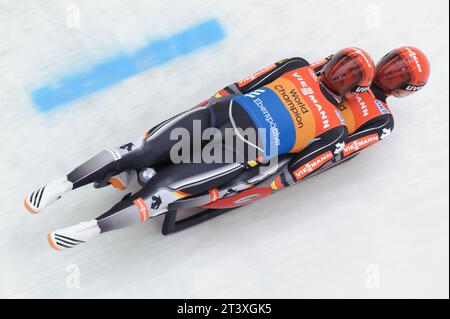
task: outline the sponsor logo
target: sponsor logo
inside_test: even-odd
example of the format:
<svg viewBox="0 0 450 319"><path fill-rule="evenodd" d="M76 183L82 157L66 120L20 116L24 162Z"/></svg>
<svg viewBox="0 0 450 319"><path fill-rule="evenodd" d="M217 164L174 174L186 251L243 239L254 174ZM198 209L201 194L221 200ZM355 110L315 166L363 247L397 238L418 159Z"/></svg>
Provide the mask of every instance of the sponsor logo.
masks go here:
<svg viewBox="0 0 450 319"><path fill-rule="evenodd" d="M245 95L246 96L254 99L253 100L253 101L258 108L262 113L264 117L266 122L269 124L273 139L277 147L281 145L280 134L278 127L278 125L268 110L264 105L262 100L256 97L259 95L265 92L265 90L259 89L257 90L252 92Z"/></svg>
<svg viewBox="0 0 450 319"><path fill-rule="evenodd" d="M378 134L371 134L373 135L366 136L356 140L345 146L343 150L344 155L347 156L359 150L367 147L379 141L379 137Z"/></svg>
<svg viewBox="0 0 450 319"><path fill-rule="evenodd" d="M227 194L226 192L225 196L228 196L237 192L237 189L230 187L232 188L228 188L227 190Z"/></svg>
<svg viewBox="0 0 450 319"><path fill-rule="evenodd" d="M378 100L375 100L375 103L378 108L382 114L386 114L390 112L384 107L384 106L382 102Z"/></svg>
<svg viewBox="0 0 450 319"><path fill-rule="evenodd" d="M314 90L312 89L304 79L298 72L293 72L292 76L297 79L301 86L301 91L304 95L308 97L317 109L321 118L322 122L322 126L324 130L330 127L329 119L326 113L315 96Z"/></svg>
<svg viewBox="0 0 450 319"><path fill-rule="evenodd" d="M258 96L263 93L265 93L265 90L261 89L258 89L249 93L245 94L245 96L252 98L254 98Z"/></svg>
<svg viewBox="0 0 450 319"><path fill-rule="evenodd" d="M417 86L411 85L407 85L404 89L407 91L412 92L416 92L423 88L423 86Z"/></svg>
<svg viewBox="0 0 450 319"><path fill-rule="evenodd" d="M369 90L370 87L368 86L358 86L355 90L356 93L363 93Z"/></svg>
<svg viewBox="0 0 450 319"><path fill-rule="evenodd" d="M418 72L421 73L422 73L422 68L420 63L415 52L414 52L408 47L406 47L406 51L407 50L410 57L412 58L416 65L418 69Z"/></svg>
<svg viewBox="0 0 450 319"><path fill-rule="evenodd" d="M363 99L360 95L354 94L356 95L354 95L357 101L361 108L363 115L363 117L365 117L369 116L369 111L367 105Z"/></svg>
<svg viewBox="0 0 450 319"><path fill-rule="evenodd" d="M120 149L124 149L128 151L129 153L133 148L134 144L130 142L130 143L125 144L121 146L120 145Z"/></svg>
<svg viewBox="0 0 450 319"><path fill-rule="evenodd" d="M327 152L315 158L302 166L293 172L294 175L297 181L301 180L303 178L307 175L316 170L324 164L334 158L334 157L331 151L327 151Z"/></svg>
<svg viewBox="0 0 450 319"><path fill-rule="evenodd" d="M383 128L382 133L380 137L381 141L382 140L389 136L390 134L391 136L391 129L389 128Z"/></svg>
<svg viewBox="0 0 450 319"><path fill-rule="evenodd" d="M158 195L154 195L156 196L152 196L152 201L151 208L155 210L157 210L160 206L162 202L161 199L162 198Z"/></svg>
<svg viewBox="0 0 450 319"><path fill-rule="evenodd" d="M363 51L357 48L352 48L357 54L361 55L367 64L370 69L372 68L372 64L369 58L365 55Z"/></svg>
<svg viewBox="0 0 450 319"><path fill-rule="evenodd" d="M335 155L337 155L341 153L345 146L345 143L343 142L339 143L338 142L335 146L336 148L334 152Z"/></svg>
<svg viewBox="0 0 450 319"><path fill-rule="evenodd" d="M149 210L147 205L145 201L140 197L133 201L133 202L136 206L140 215L140 217L141 223L149 218Z"/></svg>

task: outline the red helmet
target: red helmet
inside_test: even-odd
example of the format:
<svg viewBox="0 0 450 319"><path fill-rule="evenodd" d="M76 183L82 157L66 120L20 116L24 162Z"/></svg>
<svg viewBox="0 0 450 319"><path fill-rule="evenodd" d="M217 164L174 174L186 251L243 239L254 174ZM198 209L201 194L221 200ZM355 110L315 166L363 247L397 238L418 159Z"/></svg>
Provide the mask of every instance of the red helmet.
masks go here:
<svg viewBox="0 0 450 319"><path fill-rule="evenodd" d="M385 95L393 95L397 97L402 97L413 93L421 89L427 83L430 73L430 67L429 62L424 53L415 47L405 46L394 50L385 55L378 63L376 69L376 76L374 80L375 85L379 87Z"/></svg>
<svg viewBox="0 0 450 319"><path fill-rule="evenodd" d="M350 92L363 92L369 89L375 74L375 65L368 53L361 49L355 47L343 49L336 53L325 66L321 77L324 85L335 94L339 96L344 96Z"/></svg>

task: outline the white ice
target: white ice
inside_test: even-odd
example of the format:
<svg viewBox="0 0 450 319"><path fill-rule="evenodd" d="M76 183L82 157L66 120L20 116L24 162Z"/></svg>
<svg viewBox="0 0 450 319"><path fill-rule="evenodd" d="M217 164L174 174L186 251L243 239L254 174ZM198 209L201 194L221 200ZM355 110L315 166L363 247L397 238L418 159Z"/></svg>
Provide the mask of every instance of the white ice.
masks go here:
<svg viewBox="0 0 450 319"><path fill-rule="evenodd" d="M449 297L449 139L449 32L448 1L341 0L337 1L206 1L202 0L146 1L29 0L17 1L0 0L0 195L0 297L13 298L35 297L78 298L85 297L190 298L249 297L299 298L338 297L384 298L403 297ZM49 231L96 217L111 207L123 195L115 190L94 190L91 186L71 193L37 216L30 216L22 206L24 196L49 181L66 173L102 149L128 141L164 119L198 103L218 89L282 58L300 55L312 62L347 46L361 46L377 59L393 48L408 44L422 48L429 56L432 68L431 80L424 90L410 97L392 100L391 105L396 121L395 131L387 140L373 147L353 161L259 202L166 238L160 234L161 218L136 227L106 234L82 247L61 254L51 250L45 238ZM173 33L212 17L218 18L228 34L222 42L144 73L50 113L39 113L30 100L30 92L50 80L87 67L118 53L138 50L153 38ZM73 3L80 9L80 29L68 28L66 8ZM79 269L79 288L73 279Z"/></svg>

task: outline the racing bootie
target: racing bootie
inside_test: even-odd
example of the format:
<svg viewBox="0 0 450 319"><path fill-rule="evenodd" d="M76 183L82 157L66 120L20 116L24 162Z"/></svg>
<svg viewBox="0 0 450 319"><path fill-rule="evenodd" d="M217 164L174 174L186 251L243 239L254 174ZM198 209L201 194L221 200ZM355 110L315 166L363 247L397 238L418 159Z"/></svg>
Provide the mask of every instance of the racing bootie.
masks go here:
<svg viewBox="0 0 450 319"><path fill-rule="evenodd" d="M48 234L48 241L51 247L58 251L63 251L81 244L99 235L101 231L96 220L95 219L87 222L82 222L76 225L71 226L63 229L59 229L52 232Z"/></svg>
<svg viewBox="0 0 450 319"><path fill-rule="evenodd" d="M73 189L73 184L69 181L68 181L66 176L51 182L45 186L33 192L25 198L24 203L25 208L30 212L34 214L38 213L44 208L53 203L60 198L65 193Z"/></svg>
<svg viewBox="0 0 450 319"><path fill-rule="evenodd" d="M133 193L137 191L144 185L156 174L155 170L149 167L138 170L133 170L125 171L119 174L114 175L114 173L108 174L102 179L94 183L94 188L103 188L111 185L115 188L124 191L130 191Z"/></svg>

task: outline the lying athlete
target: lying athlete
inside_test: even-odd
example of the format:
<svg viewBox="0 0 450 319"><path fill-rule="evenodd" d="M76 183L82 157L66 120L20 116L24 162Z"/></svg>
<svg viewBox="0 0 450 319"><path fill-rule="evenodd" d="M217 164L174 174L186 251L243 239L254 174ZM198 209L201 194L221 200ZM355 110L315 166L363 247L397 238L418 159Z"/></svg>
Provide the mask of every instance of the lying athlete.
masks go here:
<svg viewBox="0 0 450 319"><path fill-rule="evenodd" d="M319 157L322 165L336 159L343 150L348 137L346 125L337 107L344 97L356 92L360 93L369 89L375 73L375 66L369 55L361 49L351 48L339 51L336 55L344 58L329 61L324 68L322 76L318 77L307 61L301 58L287 59L276 63L251 77L228 86L207 101L156 126L147 132L144 138L102 152L87 161L65 176L52 182L25 197L25 207L35 214L54 202L67 192L91 183L100 187L115 182L114 177L131 169L145 173L150 167L157 172L135 193L127 196L105 213L93 220L51 232L48 236L49 244L58 251L71 248L102 233L132 225L166 212L169 204L182 198L205 193L237 177L246 170L252 170L276 158L289 154L293 154L288 165L290 174L280 176L280 182L295 182L313 170L304 172L303 166L313 159ZM173 163L173 149L180 142L173 139L172 133L180 128L189 133L215 128L212 137L220 135L220 139L212 138L206 143L190 138L185 144L201 144L200 151L204 151L207 146L213 150L215 161L211 162L200 156L200 161L195 163ZM235 148L224 142L228 139L245 144L245 148ZM198 152L194 147L191 152Z"/></svg>
<svg viewBox="0 0 450 319"><path fill-rule="evenodd" d="M285 187L295 184L306 177L311 177L319 173L356 156L361 150L382 140L390 135L394 126L394 119L386 102L389 96L402 97L416 92L426 85L429 77L430 69L428 60L422 51L416 48L409 46L396 49L385 55L377 65L375 78L370 90L365 92L348 94L339 105L339 109L348 129L348 137L343 151L332 160L322 164L322 158L313 158L295 171L294 180L290 179L291 172L280 171L278 175L270 176L267 182L251 191L216 202L208 207L226 207L234 206L246 195L272 193ZM326 66L330 67L342 64L347 57L340 53L328 57L311 65L319 77L325 76ZM243 174L242 178L238 178L240 187L248 185L248 174ZM227 189L231 185L225 185L221 188ZM250 181L256 180L252 175ZM237 188L232 183L232 189ZM265 187L269 185L269 190Z"/></svg>

